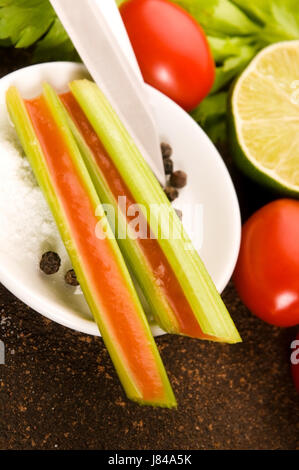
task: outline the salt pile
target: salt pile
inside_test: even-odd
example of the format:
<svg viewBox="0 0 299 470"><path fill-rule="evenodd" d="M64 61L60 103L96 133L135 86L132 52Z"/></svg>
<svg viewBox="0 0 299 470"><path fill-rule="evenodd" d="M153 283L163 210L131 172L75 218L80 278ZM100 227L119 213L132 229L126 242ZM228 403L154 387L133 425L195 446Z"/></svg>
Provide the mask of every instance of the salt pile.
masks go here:
<svg viewBox="0 0 299 470"><path fill-rule="evenodd" d="M5 120L1 119L0 126L1 131L0 138L0 271L4 273L1 280L6 283L7 276L14 279L14 285L20 285L27 290L31 291L46 299L50 297L52 302L70 311L75 311L77 315L90 319L90 313L85 301L80 287L73 288L65 284L64 275L72 266L69 258L60 236L53 217L17 138L14 128L9 123L6 115ZM58 253L61 259L61 266L59 272L51 276L46 276L39 270L39 264L42 254L47 251L53 251Z"/></svg>
<svg viewBox="0 0 299 470"><path fill-rule="evenodd" d="M24 155L13 129L8 127L1 130L0 153L0 183L1 187L0 208L0 251L4 250L17 260L25 258L34 265L38 265L41 254L51 249L59 254L64 262L68 261L68 256L61 240L53 218L42 193L38 186L27 159Z"/></svg>

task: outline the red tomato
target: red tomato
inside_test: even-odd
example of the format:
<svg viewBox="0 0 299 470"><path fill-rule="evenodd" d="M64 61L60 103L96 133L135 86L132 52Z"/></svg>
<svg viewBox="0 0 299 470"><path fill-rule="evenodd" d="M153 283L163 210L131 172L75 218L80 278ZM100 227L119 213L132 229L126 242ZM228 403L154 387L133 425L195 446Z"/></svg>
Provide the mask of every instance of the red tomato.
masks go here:
<svg viewBox="0 0 299 470"><path fill-rule="evenodd" d="M248 308L257 316L269 323L279 326L293 326L299 323L299 201L288 199L281 199L268 204L253 215L245 224L243 228L243 236L240 254L234 276L234 281L241 298Z"/></svg>
<svg viewBox="0 0 299 470"><path fill-rule="evenodd" d="M299 394L299 332L294 343L293 352L291 358L292 366L292 373L295 386Z"/></svg>
<svg viewBox="0 0 299 470"><path fill-rule="evenodd" d="M166 0L128 0L120 6L120 11L145 81L171 98L186 110L189 111L196 107L209 92L213 84L215 76L215 66L207 40L201 28L190 15L181 8Z"/></svg>

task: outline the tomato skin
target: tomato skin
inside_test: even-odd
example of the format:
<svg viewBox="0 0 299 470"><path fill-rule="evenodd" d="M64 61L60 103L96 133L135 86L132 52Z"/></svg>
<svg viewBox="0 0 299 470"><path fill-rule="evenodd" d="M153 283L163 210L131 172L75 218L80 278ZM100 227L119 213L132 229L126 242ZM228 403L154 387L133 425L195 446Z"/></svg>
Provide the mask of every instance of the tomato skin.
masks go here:
<svg viewBox="0 0 299 470"><path fill-rule="evenodd" d="M171 98L186 110L189 111L195 108L211 90L215 76L215 64L206 38L202 29L189 14L180 7L166 0L128 0L120 6L120 12L137 58L145 82L156 88Z"/></svg>
<svg viewBox="0 0 299 470"><path fill-rule="evenodd" d="M280 199L267 205L255 213L243 226L241 249L233 279L240 296L247 307L258 317L271 324L284 327L293 326L299 324L299 201L288 199Z"/></svg>
<svg viewBox="0 0 299 470"><path fill-rule="evenodd" d="M297 349L295 351L294 349L294 354L293 353L292 358L294 355L294 359L297 363L292 363L291 367L292 371L293 380L296 388L299 394L299 333L298 334L296 340L298 344L298 347L296 344Z"/></svg>

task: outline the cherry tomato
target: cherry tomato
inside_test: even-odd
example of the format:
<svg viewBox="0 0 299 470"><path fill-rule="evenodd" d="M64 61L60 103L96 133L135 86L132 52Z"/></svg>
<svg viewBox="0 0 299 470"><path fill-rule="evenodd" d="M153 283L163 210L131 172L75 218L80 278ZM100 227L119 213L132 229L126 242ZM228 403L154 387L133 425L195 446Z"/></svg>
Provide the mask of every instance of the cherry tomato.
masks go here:
<svg viewBox="0 0 299 470"><path fill-rule="evenodd" d="M294 343L294 345L293 352L291 357L292 363L292 374L295 386L299 394L299 332Z"/></svg>
<svg viewBox="0 0 299 470"><path fill-rule="evenodd" d="M206 38L202 29L189 14L180 7L167 0L128 0L120 6L120 11L145 81L171 98L186 110L189 111L196 107L209 92L213 84L215 76L215 67L212 55Z"/></svg>
<svg viewBox="0 0 299 470"><path fill-rule="evenodd" d="M287 327L299 324L299 201L288 199L280 199L267 205L254 214L244 225L240 254L234 275L234 281L241 298L248 308L257 316L270 324Z"/></svg>

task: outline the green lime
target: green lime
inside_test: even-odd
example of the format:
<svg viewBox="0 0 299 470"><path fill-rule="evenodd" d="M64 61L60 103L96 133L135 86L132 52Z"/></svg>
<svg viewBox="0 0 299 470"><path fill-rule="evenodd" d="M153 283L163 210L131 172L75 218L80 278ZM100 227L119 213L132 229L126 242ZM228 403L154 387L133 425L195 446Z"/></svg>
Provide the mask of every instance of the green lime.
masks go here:
<svg viewBox="0 0 299 470"><path fill-rule="evenodd" d="M299 41L288 41L271 45L260 52L238 79L232 93L231 102L231 114L232 148L237 163L244 172L261 183L276 189L285 194L299 197Z"/></svg>

